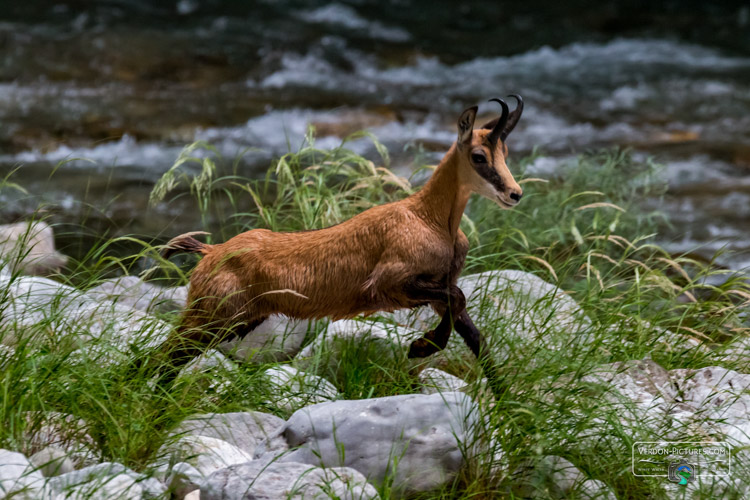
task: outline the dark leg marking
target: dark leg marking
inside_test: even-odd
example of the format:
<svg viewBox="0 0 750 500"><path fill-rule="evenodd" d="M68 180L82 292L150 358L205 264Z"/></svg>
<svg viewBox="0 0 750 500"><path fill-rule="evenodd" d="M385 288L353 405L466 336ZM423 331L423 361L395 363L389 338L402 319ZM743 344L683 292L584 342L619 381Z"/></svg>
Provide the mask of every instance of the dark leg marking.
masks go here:
<svg viewBox="0 0 750 500"><path fill-rule="evenodd" d="M446 309L437 328L428 332L421 338L414 341L410 346L408 353L409 358L425 357L445 348L453 328L453 323L459 312L465 308L465 298L463 292L455 285L447 287L435 282L427 282L416 280L413 289L409 290L412 297L436 303L437 306Z"/></svg>
<svg viewBox="0 0 750 500"><path fill-rule="evenodd" d="M259 319L239 324L229 328L195 327L188 329L179 326L174 338L170 339L168 344L163 345L161 355L164 362L163 372L159 376L158 385L163 388L173 381L185 365L200 354L224 341L236 337L243 338L268 318L264 317Z"/></svg>
<svg viewBox="0 0 750 500"><path fill-rule="evenodd" d="M449 309L443 316L441 321L435 329L428 332L422 337L412 342L407 355L410 358L421 358L426 357L436 352L445 348L449 339L451 331L453 327Z"/></svg>
<svg viewBox="0 0 750 500"><path fill-rule="evenodd" d="M498 369L494 359L493 359L485 338L473 323L465 309L458 315L454 325L455 329L462 337L479 362L488 381L489 386L496 398L498 398L507 390L500 381Z"/></svg>

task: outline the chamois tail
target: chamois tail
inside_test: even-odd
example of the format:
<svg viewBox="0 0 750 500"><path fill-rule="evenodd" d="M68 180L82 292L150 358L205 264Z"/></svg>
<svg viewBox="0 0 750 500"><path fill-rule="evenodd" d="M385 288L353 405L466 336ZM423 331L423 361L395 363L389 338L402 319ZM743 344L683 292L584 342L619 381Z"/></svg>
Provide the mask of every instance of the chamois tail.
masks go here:
<svg viewBox="0 0 750 500"><path fill-rule="evenodd" d="M195 235L207 235L208 233L201 231L195 231L180 235L170 240L163 248L161 254L163 258L167 259L171 256L178 253L200 253L204 255L210 251L213 245L203 243L194 238Z"/></svg>

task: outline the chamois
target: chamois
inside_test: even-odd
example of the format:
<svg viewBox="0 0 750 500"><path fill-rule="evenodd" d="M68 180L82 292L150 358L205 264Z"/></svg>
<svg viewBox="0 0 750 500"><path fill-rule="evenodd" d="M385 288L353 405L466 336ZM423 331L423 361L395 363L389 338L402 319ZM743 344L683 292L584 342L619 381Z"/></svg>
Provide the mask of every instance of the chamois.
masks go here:
<svg viewBox="0 0 750 500"><path fill-rule="evenodd" d="M514 93L517 105L512 113L502 99L490 99L502 105L502 116L475 130L476 106L466 109L458 119L458 137L423 188L405 199L371 208L338 225L315 231L281 232L259 229L244 232L221 244L203 244L189 233L173 238L165 247L164 258L179 252L200 253L203 257L193 272L190 282L189 307L184 312L179 326L158 350L170 364L170 380L178 368L206 348L232 336L246 336L273 313L300 319L327 318L338 319L429 304L441 318L438 326L410 345L408 357L424 357L445 348L453 326L480 362L495 394L500 390L495 367L483 338L466 311L464 295L457 285L470 244L458 225L471 194L477 192L507 210L519 203L523 193L505 163L508 152L505 140L516 125L523 111L523 99Z"/></svg>

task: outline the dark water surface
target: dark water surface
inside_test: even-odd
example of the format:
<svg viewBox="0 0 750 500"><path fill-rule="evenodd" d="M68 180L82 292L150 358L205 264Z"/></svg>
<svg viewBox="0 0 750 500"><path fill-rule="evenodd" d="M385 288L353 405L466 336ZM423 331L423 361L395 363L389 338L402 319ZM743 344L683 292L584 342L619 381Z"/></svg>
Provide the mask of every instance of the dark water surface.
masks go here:
<svg viewBox="0 0 750 500"><path fill-rule="evenodd" d="M645 7L640 2L618 2L592 7L586 2L492 2L358 1L346 2L134 1L6 2L0 15L0 175L17 169L12 179L53 205L54 218L74 225L86 220L87 231L168 236L196 227L196 210L186 202L146 211L146 201L153 182L172 164L183 145L200 138L211 142L229 159L250 146L264 151L248 154L241 167L247 176L264 172L270 158L300 144L308 123L316 124L320 146L334 146L348 133L367 127L394 153L394 168L406 168L414 152L403 153L405 145L421 144L436 160L455 138L455 119L464 107L515 91L527 99L526 113L509 143L514 154L528 153L536 146L549 155L531 167L549 176L570 156L596 147L628 146L663 163L670 190L661 208L670 215L675 228L661 237L676 252L697 249L705 257L724 247L740 253L719 260L735 269L750 266L750 8L743 2L702 3L670 2ZM6 191L0 192L0 219L9 220L26 214L39 200L21 200ZM372 147L364 140L351 144L355 150L372 155ZM51 176L56 164L69 159ZM496 112L488 103L481 110Z"/></svg>

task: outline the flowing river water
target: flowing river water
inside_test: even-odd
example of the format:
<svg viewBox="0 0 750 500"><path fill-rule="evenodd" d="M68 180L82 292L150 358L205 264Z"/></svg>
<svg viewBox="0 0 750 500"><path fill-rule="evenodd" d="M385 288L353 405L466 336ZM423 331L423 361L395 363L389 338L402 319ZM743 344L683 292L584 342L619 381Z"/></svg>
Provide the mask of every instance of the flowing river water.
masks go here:
<svg viewBox="0 0 750 500"><path fill-rule="evenodd" d="M464 107L516 91L524 96L528 106L509 144L514 155L525 155L537 147L546 156L531 167L543 175L554 175L560 164L586 150L620 146L632 148L634 155L662 162L669 190L659 208L668 214L673 225L659 237L674 252L694 251L707 258L720 249L732 250L718 262L738 270L750 266L750 9L741 2L714 6L680 1L660 7L618 7L616 3L592 7L578 0L552 7L539 0L513 4L505 2L356 1L336 3L281 1L241 2L218 0L63 2L40 0L13 3L0 14L0 174L23 186L31 196L6 189L0 191L0 223L25 216L43 200L56 220L87 231L167 237L196 227L198 214L185 203L148 210L147 197L154 182L171 166L183 146L195 140L208 140L228 159L251 147L240 166L245 176L262 176L272 158L300 145L308 123L316 125L320 147L337 145L347 133L367 128L393 152L393 167L404 174L419 144L435 162L455 138L455 119ZM360 153L374 155L370 142L361 139L350 146ZM485 104L481 109L496 113L494 105Z"/></svg>

